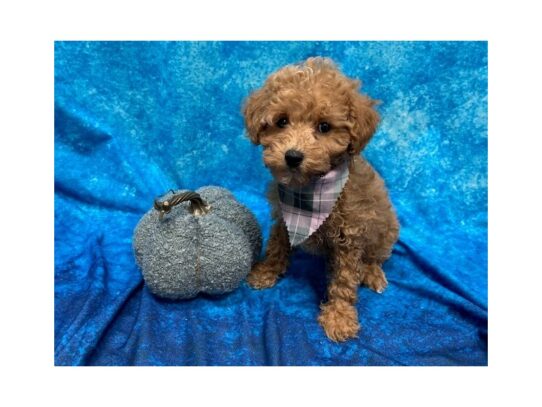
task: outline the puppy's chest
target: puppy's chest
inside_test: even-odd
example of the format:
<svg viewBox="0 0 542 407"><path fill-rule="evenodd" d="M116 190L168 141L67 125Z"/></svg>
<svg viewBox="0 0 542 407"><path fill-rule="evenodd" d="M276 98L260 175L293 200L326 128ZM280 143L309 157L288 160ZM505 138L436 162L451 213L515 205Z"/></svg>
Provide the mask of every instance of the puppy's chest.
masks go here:
<svg viewBox="0 0 542 407"><path fill-rule="evenodd" d="M372 186L377 180L374 173L366 163L356 159L350 169L350 176L332 210L326 219L315 232L314 232L302 243L298 247L310 253L325 254L338 243L347 241L361 243L364 231L368 230L376 215L375 206L377 200ZM270 198L275 210L275 215L282 216L278 194L271 194Z"/></svg>
<svg viewBox="0 0 542 407"><path fill-rule="evenodd" d="M373 226L378 220L379 215L376 209L376 197L371 195L365 188L360 188L359 183L353 182L347 184L331 213L322 225L304 242L299 246L304 250L312 253L323 254L328 253L331 248L338 244L348 242L351 244L362 245L367 231L371 230Z"/></svg>
<svg viewBox="0 0 542 407"><path fill-rule="evenodd" d="M308 239L299 246L301 249L310 253L319 254L327 254L332 246L342 238L345 236L341 226L345 224L344 213L345 208L343 208L342 202L337 202L335 208L324 222Z"/></svg>

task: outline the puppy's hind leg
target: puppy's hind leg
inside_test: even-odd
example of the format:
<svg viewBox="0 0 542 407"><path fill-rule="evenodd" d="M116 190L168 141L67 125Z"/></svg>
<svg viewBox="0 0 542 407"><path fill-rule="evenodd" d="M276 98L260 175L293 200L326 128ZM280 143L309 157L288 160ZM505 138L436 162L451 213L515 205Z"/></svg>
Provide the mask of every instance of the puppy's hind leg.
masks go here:
<svg viewBox="0 0 542 407"><path fill-rule="evenodd" d="M288 263L288 259L290 252L290 246L287 229L283 221L277 219L277 222L273 225L266 251L266 256L263 261L255 264L252 269L247 278L248 284L254 288L259 289L268 288L274 286L279 276L285 273Z"/></svg>

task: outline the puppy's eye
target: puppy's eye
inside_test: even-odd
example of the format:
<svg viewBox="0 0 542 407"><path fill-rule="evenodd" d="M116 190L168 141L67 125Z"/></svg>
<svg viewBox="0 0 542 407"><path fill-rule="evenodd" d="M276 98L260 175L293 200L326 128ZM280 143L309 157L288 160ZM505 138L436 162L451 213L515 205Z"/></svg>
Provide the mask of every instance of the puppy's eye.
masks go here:
<svg viewBox="0 0 542 407"><path fill-rule="evenodd" d="M330 131L331 129L331 127L329 123L325 122L322 122L318 124L318 131L321 133L326 133Z"/></svg>
<svg viewBox="0 0 542 407"><path fill-rule="evenodd" d="M285 128L288 124L288 118L286 117L282 117L277 120L276 125L280 128Z"/></svg>

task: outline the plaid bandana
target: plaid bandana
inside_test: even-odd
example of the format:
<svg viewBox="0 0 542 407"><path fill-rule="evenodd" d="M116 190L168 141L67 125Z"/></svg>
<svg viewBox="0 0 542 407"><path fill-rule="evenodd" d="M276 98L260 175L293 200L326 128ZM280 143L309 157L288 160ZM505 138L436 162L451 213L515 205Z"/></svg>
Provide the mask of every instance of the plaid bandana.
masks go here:
<svg viewBox="0 0 542 407"><path fill-rule="evenodd" d="M301 244L320 227L330 214L348 179L349 173L348 160L330 171L324 176L319 178L308 185L300 188L292 189L278 183L279 198L282 211L282 216L287 227L290 243L293 246Z"/></svg>

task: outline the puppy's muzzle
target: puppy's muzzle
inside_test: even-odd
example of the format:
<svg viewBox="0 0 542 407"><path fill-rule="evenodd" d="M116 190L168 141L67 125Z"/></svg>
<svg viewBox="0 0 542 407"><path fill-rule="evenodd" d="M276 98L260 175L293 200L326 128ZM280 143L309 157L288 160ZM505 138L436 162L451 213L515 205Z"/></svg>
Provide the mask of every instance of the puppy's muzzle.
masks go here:
<svg viewBox="0 0 542 407"><path fill-rule="evenodd" d="M299 167L302 162L304 157L303 153L297 150L289 149L285 154L285 160L289 168L295 168Z"/></svg>

